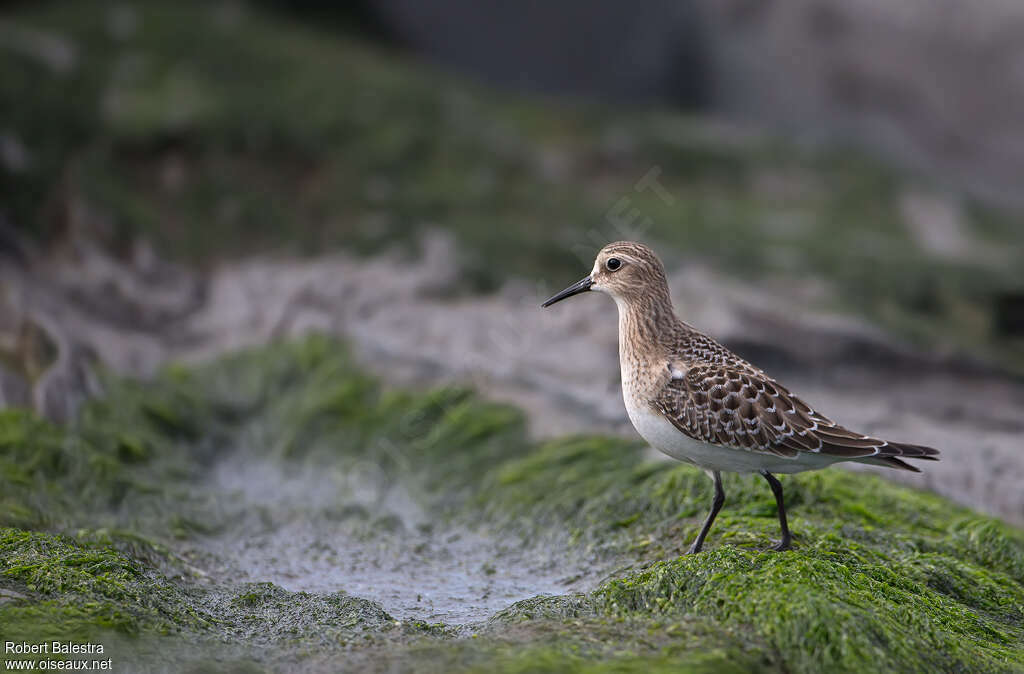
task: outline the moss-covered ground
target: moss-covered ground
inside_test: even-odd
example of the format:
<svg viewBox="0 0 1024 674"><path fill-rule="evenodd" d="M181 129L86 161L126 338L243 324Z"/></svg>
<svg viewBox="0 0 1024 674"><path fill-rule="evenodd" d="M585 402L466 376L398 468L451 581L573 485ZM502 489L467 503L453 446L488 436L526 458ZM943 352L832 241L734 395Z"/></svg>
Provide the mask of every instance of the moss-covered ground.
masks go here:
<svg viewBox="0 0 1024 674"><path fill-rule="evenodd" d="M425 228L448 229L459 243L466 289L489 289L514 276L532 281L577 278L597 247L611 240L637 237L655 241L674 264L697 258L754 282L822 280L832 289L819 300L829 308L852 311L926 343L969 347L1021 359L1020 344L998 333L1000 301L1023 288L1021 218L969 203L953 210L969 249L951 257L924 244L909 221L905 198L912 181L853 151L822 151L725 130L670 111L515 98L468 84L351 37L238 3L84 1L19 3L5 13L0 39L0 131L16 141L23 159L5 164L0 197L16 225L46 234L72 221L101 220L116 244L143 232L164 251L191 262L272 249L306 254L340 247L363 252L397 245L413 249ZM653 168L671 200L643 182Z"/></svg>
<svg viewBox="0 0 1024 674"><path fill-rule="evenodd" d="M703 554L682 557L709 500L710 484L702 473L686 466L646 461L638 443L598 436L570 437L539 444L528 441L520 412L451 388L418 392L385 389L351 364L341 343L316 337L230 356L197 368L171 367L149 384L109 379L105 396L86 405L75 423L61 429L21 411L0 414L0 630L7 640L77 639L108 643L123 667L250 671L420 668L439 671L849 671L1024 671L1024 533L931 495L838 469L786 478L785 487L796 547L784 554L765 551L777 527L771 493L759 479L731 476L725 483L729 498ZM524 541L523 546L555 560L581 560L600 571L578 592L523 599L478 622L444 624L412 619L340 586L327 593L297 592L212 572L217 562L206 543L233 534L238 516L204 486L205 477L240 451L244 462L365 470L368 465L412 494L431 522ZM386 526L360 532L370 544L387 537Z"/></svg>

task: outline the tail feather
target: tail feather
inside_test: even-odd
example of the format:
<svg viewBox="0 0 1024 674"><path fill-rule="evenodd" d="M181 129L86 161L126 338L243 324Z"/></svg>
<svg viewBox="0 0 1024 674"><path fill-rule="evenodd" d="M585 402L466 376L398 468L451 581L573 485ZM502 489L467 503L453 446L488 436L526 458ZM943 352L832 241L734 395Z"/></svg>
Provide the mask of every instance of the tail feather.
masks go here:
<svg viewBox="0 0 1024 674"><path fill-rule="evenodd" d="M919 468L909 464L901 459L906 458L935 461L939 460L939 450L925 446L903 443L888 442L880 454L865 460L864 463L870 463L913 472L922 472Z"/></svg>
<svg viewBox="0 0 1024 674"><path fill-rule="evenodd" d="M939 450L930 447L904 443L897 443L889 442L887 447L883 448L882 454L886 455L928 460L938 460ZM890 452L886 450L895 450Z"/></svg>
<svg viewBox="0 0 1024 674"><path fill-rule="evenodd" d="M919 473L922 472L920 469L901 460L895 457L886 457L873 460L875 464Z"/></svg>

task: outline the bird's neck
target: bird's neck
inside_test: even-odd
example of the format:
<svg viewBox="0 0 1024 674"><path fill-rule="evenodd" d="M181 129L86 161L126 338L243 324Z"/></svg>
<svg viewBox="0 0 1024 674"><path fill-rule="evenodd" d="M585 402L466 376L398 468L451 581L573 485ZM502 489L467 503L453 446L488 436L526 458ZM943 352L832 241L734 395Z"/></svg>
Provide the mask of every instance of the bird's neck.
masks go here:
<svg viewBox="0 0 1024 674"><path fill-rule="evenodd" d="M620 362L624 381L631 378L638 370L657 362L668 354L669 341L681 324L676 316L666 287L662 293L653 293L627 298L615 298L619 315L619 344Z"/></svg>
<svg viewBox="0 0 1024 674"><path fill-rule="evenodd" d="M655 292L649 292L626 297L615 297L619 315L620 338L629 336L631 342L644 344L656 342L662 336L671 331L678 321L666 286Z"/></svg>

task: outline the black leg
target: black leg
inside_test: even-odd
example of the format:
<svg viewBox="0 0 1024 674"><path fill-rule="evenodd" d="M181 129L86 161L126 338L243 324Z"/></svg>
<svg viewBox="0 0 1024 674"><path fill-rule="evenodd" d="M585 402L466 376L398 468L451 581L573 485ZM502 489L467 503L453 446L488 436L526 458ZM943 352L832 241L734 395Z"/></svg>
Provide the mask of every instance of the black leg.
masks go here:
<svg viewBox="0 0 1024 674"><path fill-rule="evenodd" d="M714 471L711 475L714 482L715 493L711 509L706 519L698 536L686 554L694 554L701 551L705 539L713 523L725 500L725 494L722 485L721 476L719 471Z"/></svg>
<svg viewBox="0 0 1024 674"><path fill-rule="evenodd" d="M771 549L779 551L790 549L791 545L791 535L788 526L783 497L783 489L781 483L772 474L763 469L760 473L768 482L776 499L779 520L781 528L782 539L775 544Z"/></svg>

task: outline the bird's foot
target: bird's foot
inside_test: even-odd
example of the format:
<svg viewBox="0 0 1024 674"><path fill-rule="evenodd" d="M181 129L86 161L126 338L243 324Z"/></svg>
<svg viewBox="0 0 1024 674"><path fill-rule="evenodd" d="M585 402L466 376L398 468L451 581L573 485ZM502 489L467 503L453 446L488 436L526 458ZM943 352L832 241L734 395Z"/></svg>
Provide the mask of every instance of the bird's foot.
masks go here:
<svg viewBox="0 0 1024 674"><path fill-rule="evenodd" d="M687 550L686 555L692 555L698 553L702 550L702 544L695 541Z"/></svg>
<svg viewBox="0 0 1024 674"><path fill-rule="evenodd" d="M790 539L786 538L778 541L773 541L774 544L768 549L775 551L783 551L790 550L792 547Z"/></svg>

